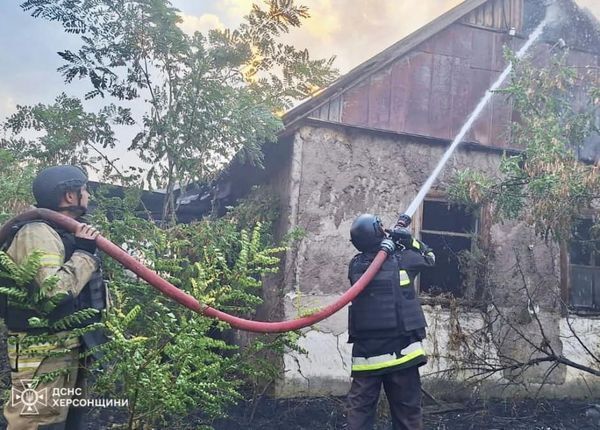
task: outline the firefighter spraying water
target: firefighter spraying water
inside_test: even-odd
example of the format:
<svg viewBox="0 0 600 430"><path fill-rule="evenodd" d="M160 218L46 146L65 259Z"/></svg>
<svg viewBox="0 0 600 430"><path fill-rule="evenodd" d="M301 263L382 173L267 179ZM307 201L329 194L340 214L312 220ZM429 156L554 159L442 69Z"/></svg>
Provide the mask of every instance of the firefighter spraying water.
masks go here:
<svg viewBox="0 0 600 430"><path fill-rule="evenodd" d="M227 314L202 303L162 278L155 272L147 268L120 248L101 236L97 236L96 241L98 248L116 260L167 296L179 303L200 314L219 319L228 323L233 327L246 331L273 333L291 331L312 325L328 317L341 309L357 297L373 278L387 258L385 250L380 251L373 260L371 265L355 283L336 301L312 315L289 321L273 322L252 321ZM492 98L493 92L499 88L506 79L513 67L509 65L480 101L438 164L405 212L408 218L400 219L397 227L406 228L408 219L412 216L439 175L448 160L482 111ZM36 219L44 219L70 231L76 231L80 224L74 219L66 217L49 209L36 209L19 215L4 225L0 231L0 241L5 241L15 224ZM516 58L522 58L542 34L546 25L554 19L558 13L554 5L549 5L545 18L532 33L525 44L516 54Z"/></svg>
<svg viewBox="0 0 600 430"><path fill-rule="evenodd" d="M421 343L426 336L426 319L414 286L414 282L419 273L434 266L435 256L432 249L422 242L414 238L407 228L412 220L403 213L392 230L385 231L379 217L364 213L353 222L350 233L352 243L359 252L349 263L349 280L353 284L370 265L379 250L383 250L388 256L381 269L363 292L352 303L349 309L348 342L352 344L352 383L348 397L348 429L353 430L365 430L374 427L376 407L383 384L389 404L394 430L416 430L422 428L421 387L419 367L427 363L425 351Z"/></svg>
<svg viewBox="0 0 600 430"><path fill-rule="evenodd" d="M352 243L361 252L350 262L349 275L352 286L335 302L308 316L289 321L273 322L253 321L233 316L208 306L170 283L79 220L86 211L88 194L84 186L88 179L72 166L58 166L42 172L38 178L37 209L26 212L12 219L0 229L0 243L12 245L13 253L33 242L26 233L44 242L41 248L50 243L55 247L42 256L42 273L64 272L62 289L66 296L63 316L75 313L82 308L104 309L106 303L99 264L95 256L96 248L110 256L164 294L197 313L229 323L232 327L253 332L274 333L297 330L314 324L336 313L351 302L349 332L353 344L352 359L353 384L349 397L349 424L352 429L369 428L374 418L374 406L382 383L389 397L395 428L421 428L421 408L419 366L427 362L421 342L425 337L425 319L412 283L421 270L433 266L436 257L428 246L412 237L409 227L411 219L453 153L483 110L511 72L511 63L482 98L411 203L392 229L385 230L378 217L366 214L356 218L351 230ZM15 321L28 322L30 318L23 319L19 309L4 306L3 317L17 338L34 332L35 327L14 325ZM515 56L521 59L539 38L557 10L551 4L545 17ZM25 358L16 356L15 363L20 360L22 373L12 372L13 386L37 372L42 362L48 362L42 353L37 362L32 361L25 367ZM70 421L78 422L81 418L66 409L42 422L49 430ZM90 333L84 344L70 344L73 364L77 362L81 347L92 348L102 343L102 339L97 339ZM29 428L25 419L8 406L4 414L14 421L11 428ZM80 381L77 373L68 379L71 389ZM368 287L369 294L361 294Z"/></svg>

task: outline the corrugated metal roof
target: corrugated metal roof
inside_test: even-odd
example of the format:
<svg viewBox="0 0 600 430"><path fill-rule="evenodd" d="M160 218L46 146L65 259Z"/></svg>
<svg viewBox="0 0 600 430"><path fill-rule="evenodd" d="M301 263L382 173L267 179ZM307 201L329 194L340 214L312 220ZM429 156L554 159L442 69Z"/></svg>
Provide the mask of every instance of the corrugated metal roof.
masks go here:
<svg viewBox="0 0 600 430"><path fill-rule="evenodd" d="M331 98L335 97L348 89L360 83L365 79L403 55L407 53L428 39L487 2L493 0L467 0L429 23L353 69L340 78L318 95L310 99L287 112L283 118L286 128L292 127L295 122L303 118L315 109L328 102Z"/></svg>

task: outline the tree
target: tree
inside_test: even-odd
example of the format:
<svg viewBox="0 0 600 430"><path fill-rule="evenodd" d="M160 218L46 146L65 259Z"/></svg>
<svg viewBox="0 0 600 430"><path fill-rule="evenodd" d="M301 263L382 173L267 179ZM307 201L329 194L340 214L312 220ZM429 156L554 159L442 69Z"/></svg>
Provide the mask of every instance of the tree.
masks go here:
<svg viewBox="0 0 600 430"><path fill-rule="evenodd" d="M143 129L131 143L129 148L154 167L147 174L146 183L167 188L163 218L174 217L174 188L195 179L209 180L234 154L260 164L260 144L275 139L281 124L276 113L331 81L336 75L329 60L311 60L306 50L298 50L279 41L281 35L302 22L308 11L288 0L268 1L265 8L255 6L239 29L187 36L178 28L178 12L165 0L28 0L21 5L34 16L60 22L66 31L81 36L81 49L60 53L66 64L60 69L67 83L75 79L89 79L91 86L86 98L109 98L115 103L97 113L86 113L81 100L61 95L54 104L22 107L4 125L7 136L2 142L7 155L7 168L26 167L30 175L37 166L50 162L74 162L93 165L97 154L112 168L111 161L101 153L116 142L112 124L133 124L125 103L138 99L146 103L142 123ZM161 296L110 259L105 261L105 269L115 301L104 322L115 338L105 348L106 370L97 377L95 392L129 400L127 427L149 425L176 428L200 407L199 424L206 424L239 397L244 382L275 378L279 368L263 359L263 351L282 351L284 347L294 348L295 335L251 338L246 348L238 349L228 338L228 326L195 314ZM164 277L204 302L238 314L251 315L260 303L260 277L277 269L279 251L266 237L267 226L254 223L272 210L259 203L259 217L253 209L240 210L228 219L205 221L191 225L166 225L162 228L133 214L140 205L139 191L131 188L124 199L109 199L97 194L98 209L93 221L106 237L123 246ZM30 197L22 184L17 186L26 201ZM42 134L31 139L30 132Z"/></svg>
<svg viewBox="0 0 600 430"><path fill-rule="evenodd" d="M75 164L94 169L98 161L107 161L105 175L109 173L112 162L101 150L115 147L116 138L111 124L133 124L129 110L110 105L100 110L98 114L89 113L85 111L80 100L61 93L53 105L38 104L34 106L17 106L17 112L7 118L3 128L8 133L8 137L0 139L0 148L6 150L22 161L30 161L37 160L45 165L68 164ZM37 133L35 139L30 136Z"/></svg>
<svg viewBox="0 0 600 430"><path fill-rule="evenodd" d="M238 30L211 31L208 37L198 32L191 36L186 35L178 26L182 19L167 0L132 0L126 1L104 0L28 0L21 6L34 16L61 22L66 31L80 35L83 45L77 52L67 51L59 53L66 63L60 69L67 83L76 78L88 78L92 87L85 98L112 96L119 100L130 100L142 97L148 101L148 108L142 119L144 129L138 134L129 147L151 166L146 180L158 187L167 187L162 218L173 217L175 209L174 192L177 185L185 187L190 181L207 180L213 177L221 166L236 154L260 164L262 143L275 140L281 122L274 113L290 106L293 102L328 84L337 76L331 66L333 60L311 60L306 50L300 50L279 41L281 35L298 26L308 15L306 7L294 5L293 0L270 0L265 2L266 9L255 5Z"/></svg>
<svg viewBox="0 0 600 430"><path fill-rule="evenodd" d="M3 223L16 214L27 208L33 201L33 196L31 190L31 186L35 173L35 165L26 163L19 162L13 153L4 149L0 149L0 189L3 191L0 194L0 223Z"/></svg>
<svg viewBox="0 0 600 430"><path fill-rule="evenodd" d="M194 428L206 428L213 419L224 414L228 406L242 398L242 391L246 382L257 379L270 381L278 375L277 366L263 358L263 351L283 351L284 347L295 348L295 333L273 337L259 336L241 351L227 337L229 325L199 315L159 294L117 263L109 259L104 265L114 302L105 322L114 339L102 348L106 358L102 361L105 370L99 373L93 390L98 396L128 399L126 428L189 428L192 419ZM202 302L236 314L251 315L260 303L261 276L277 271L278 256L284 249L270 246L262 234L267 226L259 224L251 230L238 231L235 219L208 220L190 225L179 225L161 229L151 222L135 217L132 212L138 205L139 192L130 189L124 199L99 197L99 207L93 219L108 239L121 244L149 267ZM255 212L254 220L262 216Z"/></svg>
<svg viewBox="0 0 600 430"><path fill-rule="evenodd" d="M450 194L455 202L471 205L491 204L499 218L521 220L532 226L538 234L545 238L568 239L571 235L571 228L584 210L592 208L600 196L600 177L597 165L583 163L578 158L579 149L592 134L598 132L597 123L600 94L600 89L594 69L579 71L566 65L566 56L553 57L547 67L538 68L525 61L508 58L516 64L509 86L501 91L511 102L520 119L512 124L512 147L523 149L519 154L503 157L500 167L500 176L493 177L486 173L469 170L459 173L450 189ZM582 94L583 103L576 98Z"/></svg>
<svg viewBox="0 0 600 430"><path fill-rule="evenodd" d="M549 64L542 67L508 56L515 64L510 83L501 91L513 105L518 118L512 125L512 146L521 150L513 155L505 155L501 161L499 174L469 170L457 174L449 192L455 202L476 207L484 205L492 209L496 222L514 221L514 225L527 225L549 250L561 247L565 250L581 217L597 208L600 195L600 177L597 164L581 161L578 156L584 144L598 137L597 124L600 90L595 68L575 69L567 65L568 52L549 59ZM493 250L483 249L463 256L463 263L471 259L462 269L475 270L484 290L482 312L483 326L473 330L455 325L458 354L451 358L455 363L454 371L467 372L473 382L479 383L500 372L512 383L521 384L526 371L536 369L540 374L541 389L558 368L567 366L598 376L600 372L600 359L596 353L596 346L586 341L566 310L568 305L559 288L560 280L533 273L531 267L535 267L533 238L528 236L525 249L515 244L510 248L512 266L499 268L511 281L505 285L495 285L491 270L494 259ZM582 353L574 357L565 356L563 343ZM559 327L561 312L568 330L564 336ZM526 233L524 229L518 228L521 235Z"/></svg>

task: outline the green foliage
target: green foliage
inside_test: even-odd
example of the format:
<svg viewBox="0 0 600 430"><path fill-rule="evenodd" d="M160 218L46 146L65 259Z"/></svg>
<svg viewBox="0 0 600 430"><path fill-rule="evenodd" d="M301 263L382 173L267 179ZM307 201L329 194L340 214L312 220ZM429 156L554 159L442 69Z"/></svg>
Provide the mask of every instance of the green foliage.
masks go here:
<svg viewBox="0 0 600 430"><path fill-rule="evenodd" d="M279 207L279 201L275 192L270 188L263 185L261 186L254 186L248 195L244 198L239 200L234 207L230 209L224 218L232 220L236 224L238 228L242 228L254 225L259 222L264 224L268 227L274 224L277 220L280 214Z"/></svg>
<svg viewBox="0 0 600 430"><path fill-rule="evenodd" d="M306 50L299 50L280 41L282 35L299 26L308 13L305 7L295 5L294 0L269 0L262 7L254 5L242 24L235 30L213 30L207 36L197 32L191 36L184 33L179 26L181 19L179 12L166 0L27 0L21 6L34 16L62 23L66 31L80 35L83 46L76 51L59 52L66 63L59 69L68 83L77 78L90 80L91 88L85 98L111 96L120 101L143 97L148 103L141 122L143 128L132 141L129 149L151 166L145 178L147 184L167 188L162 217L173 216L175 205L173 194L177 183L184 187L192 181L209 181L234 155L260 165L262 156L261 146L264 142L273 141L282 125L276 113L332 82L338 74L332 67L332 60L312 60Z"/></svg>
<svg viewBox="0 0 600 430"><path fill-rule="evenodd" d="M49 343L58 347L48 355L62 355L66 350L59 348L81 335L96 328L103 327L99 322L92 327L76 328L79 324L96 315L100 311L93 309L84 309L53 322L48 321L48 317L65 297L66 293L56 291L58 277L48 277L40 286L36 284L35 278L41 263L42 252L35 251L20 265L15 264L7 254L0 250L0 293L6 295L9 306L16 308L32 311L36 316L30 318L28 322L34 328L43 329L41 333L34 335L28 334L20 339L19 345L22 349L21 356L38 354L34 351L27 354L27 348L39 344ZM73 331L66 336L53 334L59 331L69 331ZM52 380L56 375L45 374L42 380Z"/></svg>
<svg viewBox="0 0 600 430"><path fill-rule="evenodd" d="M34 200L31 191L31 186L35 173L35 165L27 163L23 163L11 152L0 147L0 189L3 191L0 194L0 223L3 223L27 207Z"/></svg>
<svg viewBox="0 0 600 430"><path fill-rule="evenodd" d="M579 150L589 136L597 131L596 120L598 113L598 83L595 71L583 69L576 70L566 65L567 53L559 57L552 57L548 66L540 68L510 56L515 65L510 84L500 92L508 96L520 118L513 126L511 146L523 149L518 155L504 156L501 162L499 175L466 171L457 175L451 189L451 194L455 201L477 205L488 203L493 204L497 215L503 219L520 219L534 227L537 234L543 237L568 238L575 220L586 210L592 206L600 194L600 177L597 166L586 164L578 160Z"/></svg>
<svg viewBox="0 0 600 430"><path fill-rule="evenodd" d="M7 137L1 142L0 163L5 152L7 165L29 162L32 170L48 163L80 163L93 167L104 162L104 175L129 185L149 185L166 189L162 219L173 222L176 205L174 195L177 185L184 189L192 181L210 181L233 156L261 166L263 142L274 141L281 126L280 113L297 101L328 85L337 75L330 59L313 60L308 53L281 42L282 37L309 15L307 9L291 0L272 0L254 6L238 29L190 35L181 32L179 12L166 0L26 0L21 6L33 16L57 22L82 40L78 50L59 52L65 63L59 70L68 84L77 78L90 81L85 98L105 97L116 103L96 113L85 112L79 99L60 95L53 104L20 107L3 125ZM129 399L128 427L182 428L191 411L202 409L204 423L223 413L226 407L239 398L243 383L254 388L277 377L279 370L267 356L295 347L296 334L254 337L241 349L233 345L230 327L198 315L162 296L110 258L103 264L114 302L104 321L113 338L104 348L106 370L99 373L95 391ZM95 197L99 207L94 222L105 237L118 244L175 285L204 302L239 315L252 315L261 303L261 278L278 270L281 247L274 247L268 232L278 214L272 196L258 192L223 219L202 221L188 226L170 224L161 230L140 202L140 190L129 189L123 199L110 198L102 189ZM144 114L136 119L139 132L128 147L151 167L150 171L132 167L124 175L102 151L115 145L114 125L133 125L133 119L123 104L135 99L144 100ZM29 183L7 172L0 175L21 202L29 199ZM34 325L48 328L46 313L60 299L57 294L45 299ZM55 284L42 285L35 299L52 294ZM80 313L62 322L61 329L88 315ZM11 296L18 300L24 295L10 289ZM72 329L73 338L87 329ZM31 336L31 342L44 340ZM104 325L92 324L90 330Z"/></svg>
<svg viewBox="0 0 600 430"><path fill-rule="evenodd" d="M17 106L17 112L10 116L4 124L4 129L9 132L9 137L0 140L0 147L9 151L14 154L21 160L43 160L44 165L69 164L80 165L93 168L104 156L101 149L114 147L116 140L110 124L131 124L132 120L128 110L111 105L101 109L98 114L86 113L79 98L67 97L64 93L58 96L54 104L50 105L38 104L34 106ZM29 136L33 131L42 135L34 139L29 139L22 137L24 133Z"/></svg>
<svg viewBox="0 0 600 430"><path fill-rule="evenodd" d="M5 252L0 252L0 260L2 271L1 270L2 277L5 277L14 281L17 287L21 287L25 286L33 280L40 266L40 260L42 256L42 253L38 251L33 253L21 266L17 265Z"/></svg>
<svg viewBox="0 0 600 430"><path fill-rule="evenodd" d="M310 316L317 313L323 309L322 307L311 307L313 308L301 309L300 308L299 314L298 312L299 317L305 317Z"/></svg>
<svg viewBox="0 0 600 430"><path fill-rule="evenodd" d="M227 406L239 400L246 383L256 387L260 381L270 381L278 375L278 367L267 359L267 353L281 353L285 347L294 348L295 335L286 335L270 338L263 336L254 338L247 347L240 349L231 342L231 333L228 325L196 314L165 297L109 259L104 267L113 297L113 306L107 316L106 324L114 339L104 347L106 371L101 372L94 390L99 393L129 400L128 429L137 425L176 428L189 420L189 414L198 409L202 410L201 421L207 424L215 417L223 414ZM251 316L262 301L260 297L263 276L276 271L279 264L278 255L285 249L269 247L263 235L265 227L261 224L239 231L237 222L232 219L205 220L191 225L176 225L162 230L151 222L134 216L140 202L134 197L139 194L131 189L124 199L108 199L101 194L98 198L99 208L94 215L95 223L107 238L123 246L166 279L204 303L238 315Z"/></svg>
<svg viewBox="0 0 600 430"><path fill-rule="evenodd" d="M457 172L453 180L448 189L448 195L451 201L459 203L467 207L473 207L480 203L483 199L489 193L489 189L492 185L492 180L482 173L469 168Z"/></svg>

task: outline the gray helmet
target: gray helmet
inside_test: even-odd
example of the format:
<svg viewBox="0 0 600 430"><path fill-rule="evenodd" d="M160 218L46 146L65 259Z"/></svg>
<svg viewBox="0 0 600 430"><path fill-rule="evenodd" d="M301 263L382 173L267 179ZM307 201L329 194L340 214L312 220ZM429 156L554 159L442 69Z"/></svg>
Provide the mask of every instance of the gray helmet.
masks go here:
<svg viewBox="0 0 600 430"><path fill-rule="evenodd" d="M350 231L351 241L355 248L361 252L376 250L380 244L382 240L386 237L382 223L379 217L371 214L362 214L356 218L352 224Z"/></svg>
<svg viewBox="0 0 600 430"><path fill-rule="evenodd" d="M58 210L60 201L66 192L71 191L78 191L87 183L88 179L87 175L83 169L77 166L65 165L46 168L39 172L33 182L32 188L33 194L37 203L37 207Z"/></svg>

